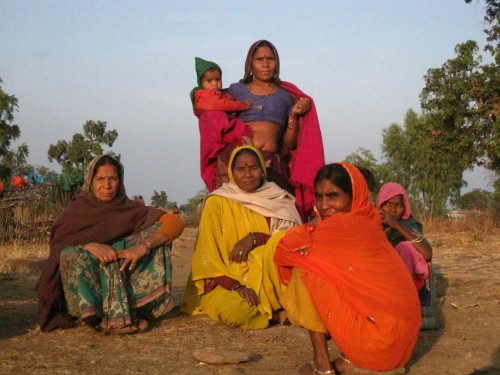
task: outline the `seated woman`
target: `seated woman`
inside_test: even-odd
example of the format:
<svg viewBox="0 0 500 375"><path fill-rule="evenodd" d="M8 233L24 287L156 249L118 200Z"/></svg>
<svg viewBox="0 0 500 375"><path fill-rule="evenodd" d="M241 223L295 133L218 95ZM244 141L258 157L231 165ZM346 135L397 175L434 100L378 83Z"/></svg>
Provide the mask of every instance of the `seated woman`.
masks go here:
<svg viewBox="0 0 500 375"><path fill-rule="evenodd" d="M229 163L228 173L231 180L209 195L205 202L199 227L199 231L192 262L192 273L188 284L183 311L192 314L207 314L212 320L232 326L236 326L246 329L260 329L268 327L271 319L283 324L285 315L279 302L281 287L273 260L273 250L276 244L269 240L271 234L302 223L291 195L273 183L266 181L266 171L262 155L253 146L245 145L233 150ZM276 235L274 241L281 237Z"/></svg>
<svg viewBox="0 0 500 375"><path fill-rule="evenodd" d="M252 105L249 110L239 113L237 119L228 122L224 112L206 111L199 115L202 154L206 156L202 161L202 175L207 182L207 170L211 170L213 184L206 185L211 190L209 185L218 186L229 180L226 174L230 154L234 148L243 143L242 136L252 135L253 145L262 152L266 161L268 180L276 183L282 188L294 194L299 211L304 219L312 210L314 198L312 186L315 172L324 164L323 144L318 119L313 100L292 84L279 79L279 57L276 48L267 40L259 40L250 47L245 64L245 74L243 79L229 87L228 91L237 101L249 101ZM225 124L216 129L208 124Z"/></svg>
<svg viewBox="0 0 500 375"><path fill-rule="evenodd" d="M407 193L403 187L399 184L391 182L383 185L380 190L377 197L376 204L379 210L385 232L387 237L402 259L413 278L417 291L421 291L424 285L425 281L429 276L429 268L427 262L431 261L432 257L432 247L423 235L423 225L412 216L410 204Z"/></svg>
<svg viewBox="0 0 500 375"><path fill-rule="evenodd" d="M119 161L108 155L95 157L88 167L82 191L57 219L51 231L50 254L37 285L39 301L39 323L42 330L48 332L58 328L72 327L76 318L97 329L110 333L134 333L148 329L148 321L143 318L158 318L172 309L170 243L182 233L184 224L177 215L168 215L163 211L129 199L125 194L123 166Z"/></svg>
<svg viewBox="0 0 500 375"><path fill-rule="evenodd" d="M291 322L308 329L313 349L313 359L300 369L301 374L341 374L354 366L373 371L387 371L404 366L410 358L418 338L421 321L419 300L411 278L396 252L392 248L380 228L381 220L376 208L370 203L365 179L356 167L345 163L325 165L318 173L314 181L317 211L319 216L318 225L307 224L290 229L280 242L275 253L275 260L281 279L288 285L281 300ZM328 356L327 339L329 334L343 355L331 363Z"/></svg>

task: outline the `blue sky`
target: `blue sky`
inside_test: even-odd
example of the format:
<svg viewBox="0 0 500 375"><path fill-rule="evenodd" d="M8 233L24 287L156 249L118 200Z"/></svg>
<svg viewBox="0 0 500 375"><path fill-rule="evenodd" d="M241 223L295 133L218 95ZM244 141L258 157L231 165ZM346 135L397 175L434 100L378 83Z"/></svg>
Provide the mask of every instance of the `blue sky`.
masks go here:
<svg viewBox="0 0 500 375"><path fill-rule="evenodd" d="M402 124L406 111L411 108L420 112L419 95L424 83L423 77L429 68L439 66L453 56L456 44L472 39L484 45L483 20L483 2L467 5L463 0L293 1L54 1L0 0L0 73L5 91L18 98L20 110L14 118L23 133L18 143L27 143L30 150L29 163L60 171L58 164L47 161L47 150L60 139L71 140L87 120L106 121L109 129L116 129L119 135L112 150L121 154L126 173L125 181L129 195L142 194L148 202L154 191L166 190L169 200L182 204L204 187L199 172L199 135L197 121L192 112L188 94L196 83L194 56L217 62L223 70L224 87L241 79L248 47L256 40L267 39L276 44L281 60L281 78L294 83L315 99L328 162L338 161L359 148L370 149L379 160L383 129L394 123ZM470 188L481 187L491 190L490 177L481 171L465 175Z"/></svg>

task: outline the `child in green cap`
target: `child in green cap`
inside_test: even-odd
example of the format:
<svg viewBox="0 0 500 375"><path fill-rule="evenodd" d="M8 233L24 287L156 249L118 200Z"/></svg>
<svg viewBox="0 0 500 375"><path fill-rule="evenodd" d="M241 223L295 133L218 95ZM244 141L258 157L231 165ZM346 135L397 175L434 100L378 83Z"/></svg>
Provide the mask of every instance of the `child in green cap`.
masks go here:
<svg viewBox="0 0 500 375"><path fill-rule="evenodd" d="M214 62L204 60L195 56L195 67L197 75L198 86L192 90L190 96L195 110L217 110L231 113L248 110L251 105L250 101L237 101L229 94L222 90L222 72L220 67Z"/></svg>

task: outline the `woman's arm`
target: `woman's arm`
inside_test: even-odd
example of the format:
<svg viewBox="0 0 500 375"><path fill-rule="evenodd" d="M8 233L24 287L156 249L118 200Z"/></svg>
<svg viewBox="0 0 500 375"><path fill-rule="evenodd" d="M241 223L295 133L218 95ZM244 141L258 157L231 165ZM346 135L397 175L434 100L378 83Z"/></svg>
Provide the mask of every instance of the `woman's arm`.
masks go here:
<svg viewBox="0 0 500 375"><path fill-rule="evenodd" d="M304 97L298 100L294 105L290 113L284 135L283 136L283 141L286 146L289 150L293 150L297 147L297 143L300 126L299 118L307 113L311 109L310 98Z"/></svg>

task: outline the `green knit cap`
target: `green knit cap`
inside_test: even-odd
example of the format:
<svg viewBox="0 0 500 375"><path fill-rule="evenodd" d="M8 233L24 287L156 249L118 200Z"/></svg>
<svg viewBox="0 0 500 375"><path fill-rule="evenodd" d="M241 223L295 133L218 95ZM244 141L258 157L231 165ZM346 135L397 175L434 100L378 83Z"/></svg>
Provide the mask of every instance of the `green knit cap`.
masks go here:
<svg viewBox="0 0 500 375"><path fill-rule="evenodd" d="M203 75L206 71L211 69L215 69L221 72L222 72L221 68L216 63L202 59L198 57L195 57L195 68L197 76L197 80L198 86L194 88L193 89L190 94L191 100L193 100L194 96L194 92L200 89L201 89L201 79Z"/></svg>
<svg viewBox="0 0 500 375"><path fill-rule="evenodd" d="M203 75L206 71L211 69L215 69L221 72L222 71L220 67L215 63L210 61L204 60L198 57L195 57L195 66L197 77L198 86L201 87L201 79Z"/></svg>

